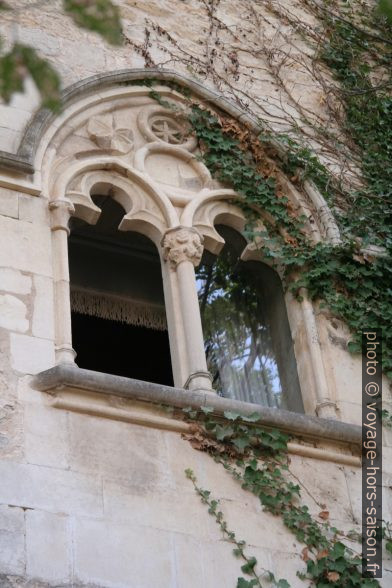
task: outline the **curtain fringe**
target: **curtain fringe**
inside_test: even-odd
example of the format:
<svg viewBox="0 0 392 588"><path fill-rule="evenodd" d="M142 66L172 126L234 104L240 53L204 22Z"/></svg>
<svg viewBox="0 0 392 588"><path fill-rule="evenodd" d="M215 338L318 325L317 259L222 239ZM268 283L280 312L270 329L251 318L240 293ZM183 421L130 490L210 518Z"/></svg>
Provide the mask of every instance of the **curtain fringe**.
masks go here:
<svg viewBox="0 0 392 588"><path fill-rule="evenodd" d="M141 302L111 294L87 290L71 288L71 307L74 312L97 317L116 321L136 326L142 326L148 328L162 331L167 330L167 326L165 309L156 305L151 305Z"/></svg>

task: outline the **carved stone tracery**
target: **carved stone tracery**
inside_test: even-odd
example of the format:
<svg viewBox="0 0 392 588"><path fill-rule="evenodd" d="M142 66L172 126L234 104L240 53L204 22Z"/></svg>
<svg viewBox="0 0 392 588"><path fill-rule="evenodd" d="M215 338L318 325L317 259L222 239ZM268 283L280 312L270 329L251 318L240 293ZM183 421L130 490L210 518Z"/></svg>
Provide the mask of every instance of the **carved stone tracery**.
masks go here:
<svg viewBox="0 0 392 588"><path fill-rule="evenodd" d="M204 247L217 255L224 242L213 226L220 222L241 231L245 220L241 210L232 202L238 195L212 181L209 171L193 152L198 143L190 133L188 125L176 109L170 110L151 102L147 89L134 87L110 90L111 97L101 97L102 107L95 96L73 117L72 110L53 134L42 163L44 192L50 201L53 234L56 311L56 344L58 361L73 361L67 268L67 236L69 215L73 215L93 224L101 212L90 197L95 194L108 194L123 206L125 213L119 230L136 230L151 238L162 249L163 265L162 270L175 385L196 388L211 389L206 367L194 272L201 260ZM315 193L312 186L307 186L311 212L316 221L315 238L338 244L339 236L331 211L320 195ZM318 389L317 406L325 412L331 403L320 356L311 362L318 377L304 375L306 387ZM264 244L257 241L246 248L247 259L258 259ZM310 312L301 311L308 324L309 351L320 345L311 341L314 323ZM303 204L293 188L291 194L293 205L303 212ZM177 98L164 89L164 97L175 103Z"/></svg>

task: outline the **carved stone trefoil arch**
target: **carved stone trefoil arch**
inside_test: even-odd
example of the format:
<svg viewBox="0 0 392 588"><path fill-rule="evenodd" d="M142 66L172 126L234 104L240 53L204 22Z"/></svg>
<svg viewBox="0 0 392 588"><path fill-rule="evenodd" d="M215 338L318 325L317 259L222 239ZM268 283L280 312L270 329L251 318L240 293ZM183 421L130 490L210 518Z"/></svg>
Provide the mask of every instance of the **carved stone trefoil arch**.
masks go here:
<svg viewBox="0 0 392 588"><path fill-rule="evenodd" d="M58 363L74 361L70 316L67 238L69 218L75 216L94 225L101 212L91 198L96 194L110 194L125 210L118 230L142 232L156 244L161 258L164 292L175 386L212 391L210 377L207 371L198 306L194 269L200 261L204 247L216 255L225 244L213 225L220 222L242 232L245 222L244 212L235 204L238 194L218 184L198 157L195 138L191 136L185 119L156 103L145 86L112 83L104 87L98 96L90 86L84 96L67 106L59 119L46 128L35 156L36 181L40 183L43 197L48 199L52 218L53 256L56 304L56 353ZM310 345L320 345L314 331L317 326L308 307L298 309L298 303L290 300L287 305L294 332L302 320L308 325L306 345L296 349L302 391L307 409L325 416L334 416L333 399L325 378L322 353L309 353ZM337 243L339 238L332 214L322 199L308 192L308 202L289 181L285 180L288 197L308 219L309 234L315 241L325 239ZM163 83L157 90L178 109L184 107L184 97ZM260 259L260 249L256 243L250 243L243 258ZM311 370L302 368L304 352L316 362ZM319 224L317 214L323 218Z"/></svg>

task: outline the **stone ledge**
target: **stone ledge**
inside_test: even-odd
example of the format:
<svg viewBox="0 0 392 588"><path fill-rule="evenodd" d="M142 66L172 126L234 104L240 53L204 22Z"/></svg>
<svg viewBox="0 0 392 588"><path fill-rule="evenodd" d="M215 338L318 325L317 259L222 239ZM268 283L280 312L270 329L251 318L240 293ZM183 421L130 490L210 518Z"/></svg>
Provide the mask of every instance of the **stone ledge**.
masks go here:
<svg viewBox="0 0 392 588"><path fill-rule="evenodd" d="M131 400L141 401L180 408L191 407L196 409L205 406L212 406L216 415L222 415L226 410L248 415L255 412L259 414L260 418L259 424L269 427L273 427L292 434L298 437L305 437L359 446L361 442L361 427L359 426L334 420L329 420L279 409L275 409L254 404L223 398L207 392L181 389L83 369L71 364L61 364L35 375L32 380L32 386L37 390L51 394L67 394L67 389L81 392L115 396Z"/></svg>

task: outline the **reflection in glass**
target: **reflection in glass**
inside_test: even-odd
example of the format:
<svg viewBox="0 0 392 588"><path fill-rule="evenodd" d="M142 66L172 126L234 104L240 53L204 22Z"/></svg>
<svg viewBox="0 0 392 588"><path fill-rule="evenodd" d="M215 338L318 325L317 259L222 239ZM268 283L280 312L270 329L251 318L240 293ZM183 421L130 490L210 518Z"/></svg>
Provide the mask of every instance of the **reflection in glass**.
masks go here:
<svg viewBox="0 0 392 588"><path fill-rule="evenodd" d="M287 318L279 279L272 270L263 264L251 262L245 263L239 259L246 243L238 233L226 227L216 227L227 242L218 258L206 252L196 274L208 367L213 377L213 386L219 394L226 397L268 406L303 411Z"/></svg>

